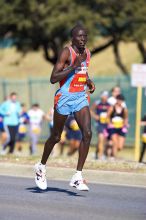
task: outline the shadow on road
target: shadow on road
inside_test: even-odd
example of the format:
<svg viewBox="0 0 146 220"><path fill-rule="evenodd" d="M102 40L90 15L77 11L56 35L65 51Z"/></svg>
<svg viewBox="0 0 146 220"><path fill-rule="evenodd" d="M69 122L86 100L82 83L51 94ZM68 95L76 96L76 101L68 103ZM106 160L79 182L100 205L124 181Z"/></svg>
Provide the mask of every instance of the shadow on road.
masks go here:
<svg viewBox="0 0 146 220"><path fill-rule="evenodd" d="M84 195L81 195L75 192L70 191L70 190L58 188L56 187L49 187L45 190L42 190L37 187L30 187L25 189L33 193L39 193L54 192L65 193L70 196L85 197Z"/></svg>

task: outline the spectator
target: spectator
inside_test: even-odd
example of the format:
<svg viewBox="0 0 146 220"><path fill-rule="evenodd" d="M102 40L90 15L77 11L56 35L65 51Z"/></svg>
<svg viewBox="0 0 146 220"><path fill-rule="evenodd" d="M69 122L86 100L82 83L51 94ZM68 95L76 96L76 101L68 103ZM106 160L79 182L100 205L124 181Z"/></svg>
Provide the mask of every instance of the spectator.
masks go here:
<svg viewBox="0 0 146 220"><path fill-rule="evenodd" d="M50 136L52 134L53 128L53 119L54 113L54 109L52 106L49 110L48 115L47 113L46 117L49 122Z"/></svg>
<svg viewBox="0 0 146 220"><path fill-rule="evenodd" d="M143 128L142 141L142 148L139 160L140 164L143 160L144 155L146 148L146 116L145 114L141 121L141 126L145 127Z"/></svg>
<svg viewBox="0 0 146 220"><path fill-rule="evenodd" d="M104 91L101 93L100 100L95 101L91 107L90 110L92 118L95 119L96 123L97 132L98 136L98 141L95 154L95 159L101 159L101 160L105 159L104 150L105 143L106 139L107 121L107 112L110 106L111 105L107 102L108 98L108 91Z"/></svg>
<svg viewBox="0 0 146 220"><path fill-rule="evenodd" d="M14 151L15 146L16 138L18 132L19 116L21 111L21 107L19 101L17 101L17 93L13 92L10 95L9 99L3 102L0 107L0 112L4 117L4 126L5 126L8 133L8 139L3 148L2 154L6 154L6 149L8 145L9 147L9 152L7 153L13 153Z"/></svg>
<svg viewBox="0 0 146 220"><path fill-rule="evenodd" d="M1 138L1 142L2 148L3 150L3 146L6 142L7 138L7 134L6 130L4 126L4 122L3 121L4 117L1 113L0 115L0 128Z"/></svg>
<svg viewBox="0 0 146 220"><path fill-rule="evenodd" d="M57 148L60 148L60 155L63 155L65 147L65 146L67 139L66 134L67 136L67 131L66 126L64 126L61 136L61 138L59 142L59 143L56 144L54 149L53 150L53 155L56 150L57 152ZM56 153L55 154L56 156Z"/></svg>
<svg viewBox="0 0 146 220"><path fill-rule="evenodd" d="M26 137L27 131L27 125L29 121L29 117L27 113L26 106L25 104L21 104L22 111L19 118L19 121L18 134L16 146L16 150L17 148L18 152L21 152L22 150L22 142L25 137Z"/></svg>
<svg viewBox="0 0 146 220"><path fill-rule="evenodd" d="M115 105L110 107L108 111L108 116L107 114L109 125L109 129L108 129L110 137L112 141L112 152L114 157L116 157L117 153L117 151L123 149L123 148L125 141L125 137L127 132L128 122L128 111L126 107L123 107L124 97L123 95L118 95L117 97L117 101Z"/></svg>
<svg viewBox="0 0 146 220"><path fill-rule="evenodd" d="M74 154L77 150L79 148L80 142L82 138L82 135L79 127L74 117L74 115L70 115L70 117L69 115L65 124L67 130L67 134L66 136L69 142L69 148L68 155L70 156Z"/></svg>
<svg viewBox="0 0 146 220"><path fill-rule="evenodd" d="M29 128L30 144L30 154L32 154L32 155L36 153L38 141L41 133L42 121L46 118L45 114L40 108L39 104L35 103L37 104L33 104L31 109L28 111L29 121Z"/></svg>
<svg viewBox="0 0 146 220"><path fill-rule="evenodd" d="M108 99L108 103L113 106L116 104L117 100L117 98L116 100L117 96L121 94L121 88L118 86L116 86L112 88L111 93L112 94ZM124 108L125 106L126 108L126 104L125 101L121 103L124 103L122 104Z"/></svg>
<svg viewBox="0 0 146 220"><path fill-rule="evenodd" d="M66 130L64 126L63 133L62 131L60 142L56 144L55 145L51 153L51 156L56 157L60 154L61 155L63 155L65 145L66 141ZM53 131L53 121L54 113L54 109L55 108L51 107L47 115L46 114L46 118L49 122L49 123L50 137ZM60 148L60 152L58 155L58 148Z"/></svg>

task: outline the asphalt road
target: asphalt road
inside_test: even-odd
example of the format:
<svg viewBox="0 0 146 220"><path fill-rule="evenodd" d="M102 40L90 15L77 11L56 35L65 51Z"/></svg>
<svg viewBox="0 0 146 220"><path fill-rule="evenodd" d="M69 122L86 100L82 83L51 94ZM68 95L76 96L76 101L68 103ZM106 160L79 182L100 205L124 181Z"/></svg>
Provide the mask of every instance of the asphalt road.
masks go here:
<svg viewBox="0 0 146 220"><path fill-rule="evenodd" d="M60 181L48 181L48 189L45 191L41 191L35 187L34 180L29 178L21 178L4 176L0 176L0 220L69 220L76 220L80 219L89 220L146 220L146 188L142 188L122 186L116 186L96 184L89 184L90 190L89 192L80 192L68 186L68 182Z"/></svg>

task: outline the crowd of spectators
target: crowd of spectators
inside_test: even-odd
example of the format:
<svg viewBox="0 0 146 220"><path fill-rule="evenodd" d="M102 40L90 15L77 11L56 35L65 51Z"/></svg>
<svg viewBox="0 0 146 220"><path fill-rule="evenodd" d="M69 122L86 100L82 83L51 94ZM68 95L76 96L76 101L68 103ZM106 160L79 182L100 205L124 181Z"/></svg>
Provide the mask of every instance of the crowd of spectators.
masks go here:
<svg viewBox="0 0 146 220"><path fill-rule="evenodd" d="M41 109L38 103L34 103L31 108L27 110L26 105L18 101L18 96L16 92L12 92L0 106L0 124L1 144L0 155L13 154L16 150L18 154L21 153L23 149L23 142L27 136L28 143L28 147L30 155L35 155L37 152L37 147L42 130L42 125L43 121L47 121L48 125L48 135L51 134L53 127L53 117L54 111L53 107L46 113ZM97 136L97 143L95 151L95 159L97 160L116 159L118 151L122 150L124 146L126 137L128 130L129 125L128 118L128 111L125 99L123 95L121 94L121 90L119 86L116 86L112 88L111 92L107 91L102 91L99 98L93 102L93 103L90 107L91 116L94 122L95 127ZM80 129L73 115L69 115L67 119L65 124L60 143L56 145L59 150L59 154L62 155L64 151L64 147L67 143L68 147L67 155L70 156L74 154L78 150L82 136L81 135ZM142 119L141 124L144 128L142 137L142 149L140 157L138 162L142 162L144 154L146 147L146 119L145 115Z"/></svg>

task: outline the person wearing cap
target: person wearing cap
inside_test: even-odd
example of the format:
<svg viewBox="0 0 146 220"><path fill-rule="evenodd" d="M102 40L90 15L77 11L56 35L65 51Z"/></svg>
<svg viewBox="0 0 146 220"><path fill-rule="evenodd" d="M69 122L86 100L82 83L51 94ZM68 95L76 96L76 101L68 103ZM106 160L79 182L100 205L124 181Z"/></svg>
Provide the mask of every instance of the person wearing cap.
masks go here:
<svg viewBox="0 0 146 220"><path fill-rule="evenodd" d="M90 109L91 114L92 118L96 121L96 125L98 138L98 141L95 154L95 159L101 159L101 160L105 158L104 153L104 147L106 139L107 133L106 131L107 127L107 112L110 107L110 105L107 100L108 100L108 91L103 91L100 96L100 100L96 100L92 105Z"/></svg>
<svg viewBox="0 0 146 220"><path fill-rule="evenodd" d="M128 111L126 107L123 107L123 102L125 102L125 99L123 95L121 94L119 94L116 98L117 100L115 104L116 105L111 106L108 111L107 115L108 121L108 130L110 138L112 141L112 156L115 157L117 156L117 151L123 149L128 126Z"/></svg>

